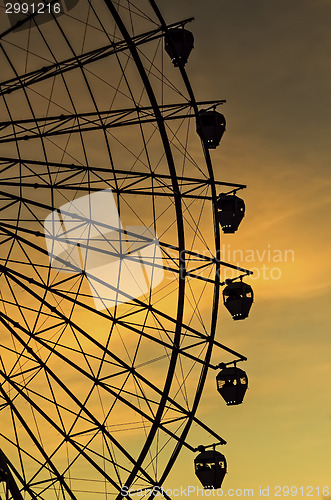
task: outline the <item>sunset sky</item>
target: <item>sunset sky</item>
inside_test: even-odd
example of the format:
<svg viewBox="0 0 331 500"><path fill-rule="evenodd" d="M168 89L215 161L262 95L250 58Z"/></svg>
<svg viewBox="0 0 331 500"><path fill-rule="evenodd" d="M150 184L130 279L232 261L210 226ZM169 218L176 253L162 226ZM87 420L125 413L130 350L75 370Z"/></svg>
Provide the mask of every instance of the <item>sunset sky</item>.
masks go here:
<svg viewBox="0 0 331 500"><path fill-rule="evenodd" d="M198 98L225 98L228 102L221 108L227 119L227 131L220 146L212 155L216 179L246 183L248 187L243 193L246 203L246 217L236 235L223 235L222 244L228 256L241 249L243 258L239 262L256 271L250 282L255 290L255 301L249 319L235 323L222 310L217 337L247 355L248 361L243 365L249 376L249 389L243 405L227 408L215 397L214 376L210 373L199 415L219 430L229 444L220 450L228 457L229 473L222 484L224 488L254 488L257 497L259 485L270 486L270 497L274 486L330 486L331 405L330 400L331 367L330 362L330 252L331 180L330 171L331 67L331 3L324 0L208 0L204 2L193 0L189 2L163 2L163 12L170 20L177 16L194 15L196 19L190 26L195 35L195 48L187 67ZM190 458L189 454L178 461L190 471ZM318 490L314 490L313 497L318 499ZM175 470L171 480L176 483Z"/></svg>
<svg viewBox="0 0 331 500"><path fill-rule="evenodd" d="M195 45L186 67L197 101L227 99L219 109L226 116L227 129L217 150L210 151L216 180L248 185L237 194L246 200L246 216L236 234L221 235L222 260L252 270L255 274L246 280L254 288L255 299L249 318L234 322L221 304L216 339L249 358L238 366L248 373L249 387L243 405L227 407L215 389L217 372L210 369L197 416L228 442L219 449L228 459L228 473L223 484L223 491L253 489L255 497L260 496L260 486L271 497L286 496L286 488L297 487L289 497L331 498L330 227L331 216L330 133L331 133L331 4L329 0L158 0L158 4L167 24L194 16L196 20L185 26L195 34ZM123 440L124 446L137 455L144 444L145 435L151 423L117 400L115 393L103 393L93 377L82 376L80 369L119 380L129 397L140 405L134 372L117 376L118 366L111 357L104 363L102 346L109 344L112 351L158 386L163 387L171 349L130 331L125 323L112 322L112 314L169 341L175 327L166 317L162 329L151 314L129 303L95 316L89 284L78 274L76 281L50 268L45 239L36 237L47 235L43 221L55 210L90 191L90 182L95 191L114 185L110 166L145 172L169 173L162 144L154 123L48 137L43 142L33 130L31 140L21 141L24 131L15 129L20 143L17 151L11 125L0 129L1 155L35 161L37 172L14 164L1 172L9 196L15 198L21 187L16 185L19 174L27 184L22 192L29 199L19 210L9 202L2 211L3 221L20 219L33 244L25 253L15 235L4 239L0 260L20 273L20 280L1 274L1 313L17 319L18 335L29 340L42 360L62 378L55 397L43 364L31 362L30 351L21 366L20 349L3 325L0 330L3 351L0 368L30 386L22 391L38 401L39 394L53 394L43 402L45 412L59 420L59 428L36 416L22 395L5 380L5 396L14 394L16 407L27 414L34 433L50 455L60 442L56 458L62 468L73 459L74 453L66 441L66 430L74 433L76 401L64 391L68 386L98 420ZM129 52L94 62L83 71L79 69L28 86L26 94L20 89L0 97L0 114L4 121L30 119L34 112L43 119L61 114L93 112L97 106L106 113L132 105L133 99L142 106L151 105ZM45 23L41 31L49 43L48 47L37 30L9 34L0 53L2 81L73 55L57 24ZM154 229L161 242L172 244L167 265L176 263L178 245L172 186L156 186L167 196L158 198L118 193L116 203L124 227L144 226ZM95 0L96 10L100 9L100 18L94 18L85 1L68 15L59 18L76 54L108 44L112 36L116 42L122 38L102 0ZM142 45L143 61L160 102L182 101L176 87L184 91L178 70L165 57L160 39ZM193 120L169 121L167 125L178 174L205 175L206 169ZM198 252L214 248L211 205L197 200L184 201L186 247ZM210 324L213 287L203 281L189 280L183 318L196 329ZM192 360L183 357L183 365L178 366L171 394L188 407L192 403L199 378L201 364L190 370ZM198 486L192 463L195 455L184 447L164 486L169 490ZM177 311L178 275L165 270L168 281L151 296L160 309L171 316ZM9 406L2 405L1 426L7 430L1 445L17 461L14 426L5 427L11 418ZM89 418L79 420L77 436L82 425L82 444L95 432L96 450L104 450L104 430L94 425L89 431ZM216 439L193 424L187 440L193 446L212 444ZM60 167L38 164L45 156L50 161L83 166L72 181ZM72 487L81 488L80 479L90 465L82 460L67 474ZM138 14L138 34L158 24ZM19 425L20 439L34 457L35 449ZM63 314L82 325L90 337L63 320ZM215 365L229 359L215 349L211 362ZM36 280L53 284L43 297ZM154 395L154 388L144 388L156 407L160 394ZM83 299L91 309L74 306L72 297ZM1 31L9 28L1 2ZM129 16L126 1L120 1L119 13ZM130 175L120 179L121 186L130 185ZM148 176L141 185L145 190L153 183ZM123 463L122 479L133 464ZM32 374L26 383L24 368L26 363ZM100 19L107 25L110 36L100 29ZM64 424L54 403L60 401ZM90 500L93 490L77 500ZM156 71L161 65L168 81ZM49 346L62 355L60 362ZM33 279L22 288L25 276ZM65 291L70 300L54 292ZM147 0L132 3L146 7ZM183 145L187 138L189 157ZM65 361L74 360L81 369ZM41 120L40 130L48 130ZM159 443L153 443L157 456ZM196 223L202 236L197 238Z"/></svg>

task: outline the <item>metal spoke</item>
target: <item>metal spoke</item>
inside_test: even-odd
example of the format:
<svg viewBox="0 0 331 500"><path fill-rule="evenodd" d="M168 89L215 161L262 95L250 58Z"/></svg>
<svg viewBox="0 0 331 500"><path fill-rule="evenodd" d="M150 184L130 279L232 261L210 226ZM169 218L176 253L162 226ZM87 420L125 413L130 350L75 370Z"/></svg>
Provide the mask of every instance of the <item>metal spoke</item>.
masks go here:
<svg viewBox="0 0 331 500"><path fill-rule="evenodd" d="M37 70L20 75L15 78L0 82L0 96L11 93L15 91L20 90L25 87L29 87L34 84L51 78L82 67L102 59L129 49L127 42L123 40L121 41L112 43L107 45L68 59L44 66ZM163 37L164 31L162 27L158 28L131 38L131 43L138 46L157 39ZM193 18L189 18L182 21L170 24L168 28L175 28L185 24L193 20ZM4 37L0 35L0 39Z"/></svg>
<svg viewBox="0 0 331 500"><path fill-rule="evenodd" d="M179 33L193 18L166 24L154 0L116 2L81 0L76 10L65 0L61 14L42 17L31 13L0 35L0 52L4 68L0 91L3 113L0 129L1 156L0 161L0 323L5 333L1 341L0 370L0 409L8 425L4 431L0 467L17 485L16 496L46 500L62 500L92 493L122 499L122 485L148 496L150 487L163 485L182 447L196 451L188 432L194 423L207 441L211 436L222 445L226 440L196 416L208 370L245 360L245 356L215 339L220 298L226 268L234 270L235 280L250 275L251 271L221 260L219 191L230 195L246 185L215 180L209 151L197 136L201 109L214 110L226 100L197 100L182 64L176 70L166 54L169 32ZM111 201L100 208L101 218L92 206L99 192L108 190ZM219 366L211 363L213 348L221 357ZM143 251L155 244L158 249L153 258ZM8 497L16 498L6 481L3 487ZM89 250L95 257L96 267L86 256ZM87 213L75 209L89 202ZM120 276L122 266L126 266L127 277ZM79 258L67 257L74 248ZM53 227L47 226L54 212Z"/></svg>
<svg viewBox="0 0 331 500"><path fill-rule="evenodd" d="M142 107L136 106L135 108L71 114L63 114L55 116L38 117L31 119L12 120L7 122L0 122L0 143L7 143L49 137L101 130L106 130L120 127L124 127L149 123L156 123L161 119L155 117L154 111L152 107ZM158 107L162 113L161 117L164 122L169 120L186 119L196 115L188 112L184 115L180 113L191 107L190 101L185 103L162 105ZM226 102L224 101L202 101L197 104L202 105L214 106ZM15 129L12 133L5 134L7 129ZM41 125L44 131L39 130Z"/></svg>

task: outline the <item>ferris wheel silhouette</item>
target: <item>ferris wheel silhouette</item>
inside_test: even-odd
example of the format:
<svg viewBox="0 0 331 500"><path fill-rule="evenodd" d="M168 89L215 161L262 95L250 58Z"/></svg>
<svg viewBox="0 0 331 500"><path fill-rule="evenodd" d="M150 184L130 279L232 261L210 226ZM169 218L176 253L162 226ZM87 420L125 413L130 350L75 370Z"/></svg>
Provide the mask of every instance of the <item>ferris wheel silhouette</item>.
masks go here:
<svg viewBox="0 0 331 500"><path fill-rule="evenodd" d="M215 181L210 151L218 146L225 129L225 118L218 110L225 100L197 101L185 69L195 41L187 27L192 18L167 25L154 0L130 1L76 1L60 3L61 12L51 10L56 1L42 3L50 6L48 13L36 11L29 1L27 13L18 5L1 28L0 137L1 244L0 265L1 382L0 395L1 442L0 447L0 480L6 499L58 499L123 498L123 491L146 492L146 499L156 495L148 492L163 485L183 447L199 455L195 459L195 473L206 488L220 487L226 471L226 459L214 448L226 440L196 416L209 368L223 368L217 377L217 388L229 406L241 403L248 385L246 374L235 365L247 358L215 339L221 286L225 285L223 299L234 320L246 319L254 298L250 286L241 280L251 272L220 260L220 232L235 233L245 213L244 202L236 194L245 185ZM192 423L201 430L203 446L190 442L189 433ZM211 364L212 351L229 358L217 366ZM225 283L222 270L229 267L236 275Z"/></svg>

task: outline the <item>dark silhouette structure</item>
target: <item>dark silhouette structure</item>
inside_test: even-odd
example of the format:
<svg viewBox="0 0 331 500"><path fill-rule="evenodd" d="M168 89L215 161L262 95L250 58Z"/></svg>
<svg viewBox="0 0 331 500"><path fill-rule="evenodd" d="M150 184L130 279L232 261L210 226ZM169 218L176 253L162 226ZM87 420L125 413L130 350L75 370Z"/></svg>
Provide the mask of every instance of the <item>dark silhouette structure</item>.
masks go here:
<svg viewBox="0 0 331 500"><path fill-rule="evenodd" d="M9 498L10 493L12 500L23 500L23 498L10 469L12 466L5 454L4 454L0 448L0 482L3 482L5 486L6 498Z"/></svg>
<svg viewBox="0 0 331 500"><path fill-rule="evenodd" d="M199 113L199 120L197 120L197 132L203 142L208 149L215 149L220 143L222 137L224 133L226 126L226 121L224 115L214 110L201 110Z"/></svg>
<svg viewBox="0 0 331 500"><path fill-rule="evenodd" d="M219 373L216 378L217 385L217 389L225 401L228 406L237 405L242 404L244 396L248 387L248 380L246 372L235 366L231 367L224 367Z"/></svg>
<svg viewBox="0 0 331 500"><path fill-rule="evenodd" d="M218 196L217 201L218 219L224 233L232 233L236 232L245 214L245 204L243 200L234 194L228 194L222 193Z"/></svg>
<svg viewBox="0 0 331 500"><path fill-rule="evenodd" d="M238 282L231 282L227 284L223 291L223 298L224 304L232 316L234 320L241 320L247 318L254 299L253 291L251 286L242 281Z"/></svg>
<svg viewBox="0 0 331 500"><path fill-rule="evenodd" d="M205 489L216 489L221 488L222 483L224 478L227 471L227 463L225 457L219 452L214 449L212 450L205 450L203 446L199 447L200 454L194 459L195 473Z"/></svg>
<svg viewBox="0 0 331 500"><path fill-rule="evenodd" d="M211 446L194 447L189 441L189 431L193 424L223 445L227 441L196 416L209 369L220 370L210 362L217 348L245 361L246 357L221 343L216 338L220 299L221 267L228 267L246 276L252 272L221 261L220 232L236 232L245 208L234 193L246 185L215 180L210 150L218 147L226 127L225 117L215 109L226 102L222 99L203 101L196 99L185 67L194 44L193 34L184 27L192 18L167 24L154 0L143 2L146 11L119 6L114 0L67 0L41 4L40 12L32 12L34 2L21 3L20 12L10 19L11 27L1 34L6 50L3 60L0 93L7 104L0 131L5 157L0 157L1 197L1 241L8 252L0 262L1 323L7 334L0 337L0 348L8 354L7 337L14 340L20 364L14 356L2 355L0 399L3 422L3 450L0 454L0 476L6 500L79 498L78 491L88 485L95 496L109 494L118 500L123 500L122 487L130 488L140 482L146 490L164 483L183 447L198 455L195 460L195 473L205 488L220 488L228 467L224 456ZM132 293L119 283L89 267L91 251L99 253L98 266L117 264L124 277L132 276L142 294ZM227 286L226 307L241 320L247 308L247 290L236 293ZM114 214L114 221L103 220L103 208L92 210L92 196L110 187L116 201L112 210L106 202L104 210ZM197 281L200 298L196 303L190 319L185 313L192 279ZM109 291L130 300L129 308L118 314L109 301ZM209 219L188 220L185 213L192 202L195 214L208 208ZM153 292L158 271L173 274L172 284L158 282L159 290ZM208 252L196 252L191 244L198 239L208 242ZM142 270L148 284L146 294L131 264ZM154 250L143 258L141 252L152 241L157 242L160 258ZM153 377L145 367L149 363L165 377ZM127 215L134 225L122 227L118 218ZM85 291L88 278L94 281L93 294ZM191 136L203 147L190 151ZM165 50L173 62L164 65L163 38ZM116 431L134 431L132 442L123 434ZM185 403L177 390L178 382L187 396ZM103 308L90 306L96 295ZM26 418L28 408L35 413L37 419ZM88 197L88 210L77 208ZM112 334L113 330L123 339L124 347ZM205 311L208 318L208 332L204 326ZM29 13L23 14L23 5L29 5ZM231 190L231 194L218 194L219 190ZM199 271L210 268L207 277ZM40 27L49 21L50 30ZM52 269L54 260L62 267ZM77 260L73 260L73 249L77 250ZM193 124L198 134L190 134ZM123 266L124 256L131 265ZM144 234L147 227L155 232Z"/></svg>
<svg viewBox="0 0 331 500"><path fill-rule="evenodd" d="M194 46L194 37L192 32L183 28L174 28L167 31L165 35L165 50L170 57L175 67L184 66L187 62L190 54Z"/></svg>

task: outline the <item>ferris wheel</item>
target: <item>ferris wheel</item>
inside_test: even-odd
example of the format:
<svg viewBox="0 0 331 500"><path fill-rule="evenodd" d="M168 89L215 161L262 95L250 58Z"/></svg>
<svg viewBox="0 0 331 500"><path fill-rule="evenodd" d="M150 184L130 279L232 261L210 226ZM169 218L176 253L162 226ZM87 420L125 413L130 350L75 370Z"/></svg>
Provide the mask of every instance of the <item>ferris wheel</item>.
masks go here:
<svg viewBox="0 0 331 500"><path fill-rule="evenodd" d="M196 473L206 487L215 487L205 466L213 460L226 472L224 455L189 441L192 423L201 430L201 442L224 444L224 438L196 416L208 369L218 367L211 364L212 351L217 350L222 370L217 377L217 388L228 404L240 404L247 387L247 375L235 365L246 357L215 339L221 288L224 284L224 304L235 320L246 318L253 300L251 287L241 279L251 272L220 260L220 231L234 233L244 215L244 203L235 193L246 186L214 180L210 151L218 146L225 128L225 118L218 110L225 100L199 101L195 96L185 69L194 41L186 19L167 24L154 1L67 0L63 2L30 2L2 3L1 8L0 156L0 323L1 327L0 376L0 480L6 499L60 499L123 498L123 491L146 492L146 499L155 496L150 491L163 485L183 447L200 454L195 461ZM236 273L225 281L224 268Z"/></svg>

